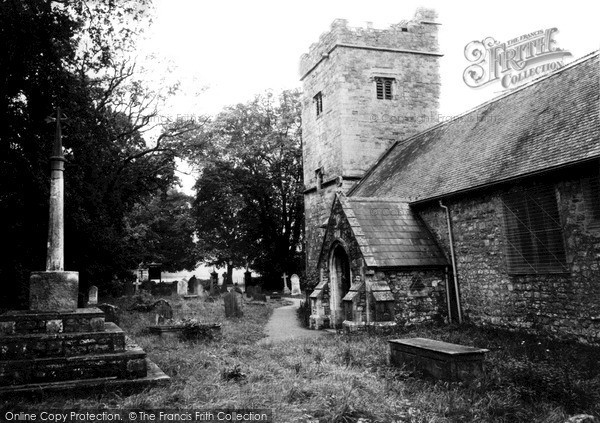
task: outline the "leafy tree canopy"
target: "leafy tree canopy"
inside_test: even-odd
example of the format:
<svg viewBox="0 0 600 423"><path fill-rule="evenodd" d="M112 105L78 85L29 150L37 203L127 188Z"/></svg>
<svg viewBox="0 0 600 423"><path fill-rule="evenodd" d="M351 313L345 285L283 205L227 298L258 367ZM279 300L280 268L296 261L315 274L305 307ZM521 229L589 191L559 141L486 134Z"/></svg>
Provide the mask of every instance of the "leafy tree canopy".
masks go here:
<svg viewBox="0 0 600 423"><path fill-rule="evenodd" d="M269 93L257 96L253 101L226 108L209 123L192 140L190 151L196 151L193 159L204 168L195 186L197 193L194 209L200 253L208 264L222 265L231 263L235 267L247 266L259 272L274 285L281 282L279 278L282 272L301 272L303 265L301 246L303 226L300 107L298 91L285 91L276 97Z"/></svg>
<svg viewBox="0 0 600 423"><path fill-rule="evenodd" d="M179 137L197 126L193 122L167 122L164 128L149 132L157 126L158 104L169 93L151 92L135 76L135 64L129 61L138 34L148 23L150 0L103 0L75 1L5 0L0 3L0 171L0 213L3 217L2 238L12 243L0 264L0 279L11 281L5 293L4 304L26 306L29 272L45 268L48 213L49 161L55 128L45 120L59 106L69 119L63 125L63 141L67 162L65 174L65 268L80 271L80 286L108 284L115 275L124 274L131 261L125 219L134 207L155 193L166 192L176 181L174 170Z"/></svg>

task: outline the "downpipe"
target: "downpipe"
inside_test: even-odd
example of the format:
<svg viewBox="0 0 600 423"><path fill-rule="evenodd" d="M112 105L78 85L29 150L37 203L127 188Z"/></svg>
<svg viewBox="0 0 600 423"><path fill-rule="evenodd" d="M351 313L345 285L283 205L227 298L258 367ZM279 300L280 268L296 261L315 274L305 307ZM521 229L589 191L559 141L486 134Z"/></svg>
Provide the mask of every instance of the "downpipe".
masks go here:
<svg viewBox="0 0 600 423"><path fill-rule="evenodd" d="M457 307L457 311L458 323L462 325L462 315L459 292L457 273L455 253L454 248L453 235L452 231L450 213L449 208L442 203L442 199L439 202L440 207L444 209L446 213L447 227L448 232L450 249L452 270L453 270L453 278L455 294L455 298Z"/></svg>

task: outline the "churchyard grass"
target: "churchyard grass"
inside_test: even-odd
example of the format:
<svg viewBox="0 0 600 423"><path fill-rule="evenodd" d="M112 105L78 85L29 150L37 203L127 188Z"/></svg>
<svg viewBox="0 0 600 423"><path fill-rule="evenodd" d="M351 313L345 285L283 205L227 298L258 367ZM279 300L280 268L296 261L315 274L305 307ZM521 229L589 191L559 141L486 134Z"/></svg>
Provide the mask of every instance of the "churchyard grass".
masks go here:
<svg viewBox="0 0 600 423"><path fill-rule="evenodd" d="M403 330L395 335L384 336L328 334L318 338L257 345L273 307L284 303L278 302L267 305L244 305L244 317L237 319L225 319L222 299L210 304L199 299L181 300L174 297L168 299L173 306L175 318L189 317L210 323L222 323L222 337L209 341L190 342L159 338L148 333L147 327L154 322L153 313L126 312L126 300L119 300L122 327L172 379L169 385L127 395L118 392L89 392L84 395L47 395L43 397L3 399L1 409L5 410L16 405L67 409L71 408L168 409L266 408L274 410L275 422L549 422L564 422L569 415L584 412L600 415L600 375L599 350L571 343L557 343L523 335L468 327L423 327ZM388 339L418 336L490 349L486 357L487 375L470 385L437 381L421 377L405 369L388 366Z"/></svg>

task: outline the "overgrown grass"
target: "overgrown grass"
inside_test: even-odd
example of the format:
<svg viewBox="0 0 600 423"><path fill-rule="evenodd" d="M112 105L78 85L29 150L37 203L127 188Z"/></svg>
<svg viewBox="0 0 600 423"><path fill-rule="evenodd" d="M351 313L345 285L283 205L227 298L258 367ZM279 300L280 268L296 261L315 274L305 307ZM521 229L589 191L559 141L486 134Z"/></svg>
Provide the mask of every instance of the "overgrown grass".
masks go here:
<svg viewBox="0 0 600 423"><path fill-rule="evenodd" d="M175 317L191 317L211 323L223 323L223 336L219 339L198 343L161 340L148 334L146 328L152 321L151 313L129 313L121 307L121 326L172 379L170 385L126 396L116 392L105 392L78 398L52 395L36 400L36 405L61 408L86 407L199 409L216 408L268 408L274 410L275 422L549 422L564 422L569 415L584 412L600 416L600 373L598 349L574 344L554 342L524 335L467 327L424 327L403 331L387 338L363 334L351 336L328 334L318 338L271 343L256 343L263 335L263 328L272 310L271 306L245 305L243 318L230 320L224 318L222 300L214 303L174 300ZM471 384L450 383L423 378L404 369L388 366L388 339L413 335L491 349L486 358L487 375ZM24 399L28 405L32 399Z"/></svg>

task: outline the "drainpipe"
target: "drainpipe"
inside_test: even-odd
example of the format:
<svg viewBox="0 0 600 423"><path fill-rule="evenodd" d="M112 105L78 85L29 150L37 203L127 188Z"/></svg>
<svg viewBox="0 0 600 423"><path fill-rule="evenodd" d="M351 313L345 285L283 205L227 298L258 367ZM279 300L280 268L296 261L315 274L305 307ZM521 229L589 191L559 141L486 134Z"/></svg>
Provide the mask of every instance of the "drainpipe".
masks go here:
<svg viewBox="0 0 600 423"><path fill-rule="evenodd" d="M449 286L450 282L449 281L449 273L448 266L445 266L445 285L447 300L447 305L449 321L450 323L452 320L452 314L451 305L450 290Z"/></svg>
<svg viewBox="0 0 600 423"><path fill-rule="evenodd" d="M454 287L457 307L458 321L460 325L462 322L462 315L459 294L458 282L457 275L456 262L453 241L453 235L451 225L451 221L449 208L443 204L441 199L439 202L441 208L445 209L446 213L447 225L449 239L451 258L451 262L453 271Z"/></svg>

